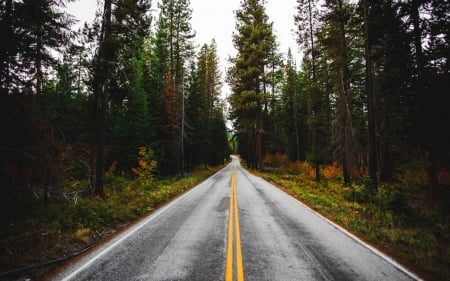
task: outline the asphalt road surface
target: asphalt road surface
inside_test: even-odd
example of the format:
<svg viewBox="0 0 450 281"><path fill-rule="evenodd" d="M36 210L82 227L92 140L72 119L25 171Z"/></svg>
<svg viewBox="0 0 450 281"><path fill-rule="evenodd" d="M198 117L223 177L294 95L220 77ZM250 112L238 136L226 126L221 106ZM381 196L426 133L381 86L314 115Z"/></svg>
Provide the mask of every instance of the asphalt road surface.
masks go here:
<svg viewBox="0 0 450 281"><path fill-rule="evenodd" d="M372 280L376 281L393 280L419 280L418 277L373 248L364 244L341 228L331 223L299 202L262 179L250 174L240 166L238 158L233 157L233 162L199 185L84 257L55 276L52 280L96 280L121 281L144 280L258 280L289 280Z"/></svg>

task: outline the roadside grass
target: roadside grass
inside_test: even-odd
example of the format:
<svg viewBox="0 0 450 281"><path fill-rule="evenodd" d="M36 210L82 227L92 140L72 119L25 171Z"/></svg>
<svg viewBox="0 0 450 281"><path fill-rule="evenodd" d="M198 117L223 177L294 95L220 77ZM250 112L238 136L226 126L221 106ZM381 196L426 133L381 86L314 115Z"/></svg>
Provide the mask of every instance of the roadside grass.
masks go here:
<svg viewBox="0 0 450 281"><path fill-rule="evenodd" d="M425 280L450 280L450 215L448 204L450 198L448 190L444 191L438 199L430 198L428 189L414 186L386 183L380 184L376 195L366 188L364 182L354 183L348 187L344 187L338 174L325 176L320 183L314 181L310 171L299 169L295 170L278 167L262 172L253 172L278 186L310 207L362 239L395 259ZM324 167L320 173L326 175L328 167Z"/></svg>
<svg viewBox="0 0 450 281"><path fill-rule="evenodd" d="M363 182L355 182L349 187L343 187L340 172L335 166L323 167L321 172L324 177L320 183L315 182L310 167L305 163L289 164L281 163L276 167L271 167L263 172L253 172L278 186L320 213L387 254L406 266L426 280L450 280L450 192L446 190L436 198L431 196L427 188L404 179L397 183L381 183L378 192L374 194L368 191ZM116 232L193 187L220 169L223 166L207 169L198 169L186 176L161 179L156 179L141 177L131 179L110 173L106 176L105 199L93 196L81 196L71 202L64 200L52 200L46 205L32 197L21 200L23 210L20 215L10 218L2 218L0 226L0 280L17 280L18 275L34 279L49 270L54 265L19 271L13 274L2 275L2 273L23 267L36 265L62 257L67 257ZM75 182L66 189L68 193L80 191L86 183ZM403 175L412 174L406 177L416 178L417 173L406 171Z"/></svg>
<svg viewBox="0 0 450 281"><path fill-rule="evenodd" d="M51 268L45 266L21 270L7 274L3 273L25 268L72 255L107 237L154 210L195 186L222 168L222 166L197 169L185 176L174 177L161 179L132 179L112 174L108 174L105 179L105 198L94 196L79 196L71 202L67 200L55 199L45 204L33 198L28 198L27 210L22 210L21 215L13 218L2 218L0 226L0 280L14 280L18 277L37 278ZM87 184L77 182L67 188L66 192L74 194Z"/></svg>

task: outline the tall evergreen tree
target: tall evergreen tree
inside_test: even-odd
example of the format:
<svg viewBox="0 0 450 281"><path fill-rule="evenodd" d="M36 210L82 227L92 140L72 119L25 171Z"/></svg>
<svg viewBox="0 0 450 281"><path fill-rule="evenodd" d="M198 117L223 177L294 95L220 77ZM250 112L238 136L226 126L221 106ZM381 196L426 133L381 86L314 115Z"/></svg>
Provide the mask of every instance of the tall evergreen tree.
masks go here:
<svg viewBox="0 0 450 281"><path fill-rule="evenodd" d="M363 11L364 33L365 57L365 87L367 100L368 122L368 134L369 156L369 175L375 187L377 186L377 167L378 167L376 143L375 111L374 105L373 86L372 68L371 51L371 46L369 38L370 35L369 30L369 24L368 11L369 9L368 0L362 0Z"/></svg>
<svg viewBox="0 0 450 281"><path fill-rule="evenodd" d="M174 85L175 92L177 96L178 118L179 126L175 127L171 126L165 126L168 124L162 124L163 127L176 129L178 132L171 135L175 138L174 141L179 143L179 147L171 147L176 150L169 154L174 157L181 153L183 154L185 134L184 133L185 123L185 115L183 111L183 106L185 103L185 82L188 71L186 63L188 59L191 59L194 53L192 41L195 35L190 24L192 13L189 0L164 0L158 5L161 11L160 16L163 20L163 24L167 47L167 61L165 62L168 66L168 70L171 74ZM183 158L185 155L179 155ZM174 159L168 162L176 161Z"/></svg>
<svg viewBox="0 0 450 281"><path fill-rule="evenodd" d="M71 25L74 21L64 13L57 8L65 2L50 0L26 0L16 6L18 19L17 20L17 37L21 38L19 44L21 49L19 56L16 56L16 60L21 66L20 74L27 73L31 70L31 76L26 75L22 83L32 86L35 93L41 94L43 89L44 79L47 71L56 65L56 61L50 50L57 50L62 51L70 42Z"/></svg>
<svg viewBox="0 0 450 281"><path fill-rule="evenodd" d="M265 1L253 0L246 0L241 3L240 9L236 11L236 33L233 34L233 44L237 51L237 56L231 59L232 66L228 72L228 80L232 90L230 101L231 108L230 115L234 122L234 126L241 154L248 165L254 168L262 168L262 158L265 152L263 142L263 113L265 97L265 87L266 69L270 64L269 59L273 53L273 47L275 38L273 34L272 24L270 23L264 7Z"/></svg>
<svg viewBox="0 0 450 281"><path fill-rule="evenodd" d="M17 194L35 188L43 188L45 201L48 194L53 193L60 187L60 161L59 157L64 139L64 134L57 134L62 131L58 123L60 114L59 101L56 97L54 75L58 73L59 63L54 53L62 54L70 48L72 18L60 10L66 1L52 1L48 0L30 1L19 1L9 0L0 2L0 25L3 37L0 46L0 104L2 115L0 127L3 138L0 150L0 173L2 185L19 187L13 192Z"/></svg>
<svg viewBox="0 0 450 281"><path fill-rule="evenodd" d="M188 101L188 106L187 111L192 129L191 136L192 149L198 153L198 159L193 163L213 164L217 164L223 161L225 153L223 144L223 140L217 137L218 126L222 129L225 125L220 125L221 122L225 123L223 115L223 108L220 99L221 88L222 82L219 67L219 60L217 54L217 46L214 39L208 44L204 44L200 49L197 59L196 66L191 80Z"/></svg>
<svg viewBox="0 0 450 281"><path fill-rule="evenodd" d="M0 45L1 54L0 57L0 79L3 89L8 92L14 88L19 89L25 87L32 88L34 93L42 93L44 81L48 73L56 69L57 61L51 51L63 52L70 44L70 39L72 35L71 26L74 21L72 17L61 10L64 6L65 1L47 0L29 0L19 1L10 0L4 1L0 4L0 23L3 39Z"/></svg>
<svg viewBox="0 0 450 281"><path fill-rule="evenodd" d="M143 71L144 63L143 50L145 39L149 34L150 20L148 14L150 7L149 1L141 1L121 0L114 3L110 0L105 0L104 5L98 51L94 59L93 84L97 116L96 139L96 175L95 194L103 194L103 177L104 167L107 163L104 154L105 146L112 144L105 142L107 132L107 122L110 106L116 106L116 112L124 113L123 118L128 118L130 128L134 128L132 142L116 135L112 140L119 141L113 145L119 146L127 142L129 150L121 150L124 154L121 169L132 164L131 159L135 159L135 155L138 151L138 147L144 145L147 140L146 135L147 112L146 99L143 89ZM119 130L122 136L126 129ZM126 106L124 110L119 107Z"/></svg>
<svg viewBox="0 0 450 281"><path fill-rule="evenodd" d="M407 148L408 144L405 140L409 127L406 113L411 99L408 88L411 73L410 56L407 36L405 27L397 12L396 4L392 1L385 1L381 3L371 3L367 7L367 23L370 34L366 44L371 46L369 55L373 70L371 71L373 76L372 88L374 99L374 109L377 113L375 127L378 140L374 140L377 146L375 149L380 160L380 178L383 180L388 180L393 176L394 159L400 159L404 158L400 154L394 155L395 147L403 146ZM369 161L369 174L373 179L372 170L376 167L371 167ZM406 62L399 65L398 60ZM398 128L395 132L391 130L394 127ZM370 156L370 161L373 156Z"/></svg>
<svg viewBox="0 0 450 281"><path fill-rule="evenodd" d="M290 49L289 49L284 71L285 75L283 83L282 92L283 116L283 126L287 140L287 144L286 151L292 161L305 160L310 143L308 141L308 131L307 120L308 116L307 105L307 97L305 94L305 83L303 74L297 72L295 63Z"/></svg>
<svg viewBox="0 0 450 281"><path fill-rule="evenodd" d="M162 168L165 173L173 174L179 171L179 165L177 165L180 159L179 150L177 144L177 138L181 125L179 121L181 113L178 106L179 97L176 93L172 74L169 70L165 84L163 96L163 119L161 124L162 138L161 140L163 156L161 160Z"/></svg>
<svg viewBox="0 0 450 281"><path fill-rule="evenodd" d="M110 86L112 78L111 72L114 67L114 59L116 51L113 44L112 25L112 0L105 0L104 3L103 14L101 26L101 33L99 39L99 46L94 63L94 68L93 79L96 110L96 131L95 136L96 142L96 160L94 193L103 196L104 193L103 188L104 183L103 179L104 167L104 160L106 125L107 104L108 104L110 93Z"/></svg>
<svg viewBox="0 0 450 281"><path fill-rule="evenodd" d="M448 84L448 60L449 48L448 39L449 33L448 29L450 6L447 1L421 0L412 0L399 3L401 4L400 13L406 20L411 41L414 66L411 85L414 96L413 103L415 107L413 111L414 137L423 152L427 165L428 175L433 191L438 190L437 168L440 162L448 163L446 150L448 146L448 139L443 137L428 124L434 124L448 117L448 111L444 107L446 94L444 89Z"/></svg>
<svg viewBox="0 0 450 281"><path fill-rule="evenodd" d="M207 47L203 45L198 56L197 62L192 61L188 78L188 83L186 111L186 117L189 121L190 127L187 145L187 159L188 167L192 168L198 165L202 164L206 167L208 163L207 160L208 153L211 143L210 138L207 134L208 131L206 119L207 114L206 105L206 101L204 98L204 86L201 81L200 76L202 75L198 69L204 61L201 59L203 51Z"/></svg>
<svg viewBox="0 0 450 281"><path fill-rule="evenodd" d="M319 13L317 1L313 0L297 0L297 13L294 18L297 28L297 41L299 45L304 47L305 53L309 55L309 59L305 59L303 62L309 64L304 66L309 78L308 91L310 97L309 101L310 107L309 121L310 127L312 146L311 154L315 168L315 177L316 181L320 181L320 164L322 161L321 143L324 142L324 136L320 132L323 124L320 123L321 109L319 106L322 95L317 79L317 61L318 57L316 33L319 27Z"/></svg>
<svg viewBox="0 0 450 281"><path fill-rule="evenodd" d="M334 134L335 149L336 155L343 167L343 178L345 184L350 184L350 169L353 164L356 157L355 149L359 147L356 136L355 129L352 119L352 99L350 86L349 65L350 60L349 56L348 31L348 26L351 14L355 14L349 9L351 8L348 2L344 0L330 0L325 2L326 11L324 17L324 24L323 28L327 29L324 41L325 49L328 54L328 58L332 60L333 69L336 76L334 78L334 90L337 94L337 101L336 130Z"/></svg>
<svg viewBox="0 0 450 281"><path fill-rule="evenodd" d="M282 54L278 52L278 44L274 33L273 37L268 39L268 40L271 45L264 76L263 83L263 95L264 99L263 114L263 151L272 153L280 151L277 144L281 136L280 120L281 116L281 86L283 66Z"/></svg>
<svg viewBox="0 0 450 281"><path fill-rule="evenodd" d="M160 16L157 21L155 33L152 37L150 43L149 57L150 63L146 80L146 91L148 96L149 114L149 121L151 126L149 129L151 134L149 142L154 151L156 157L159 161L163 159L163 152L161 148L162 132L161 133L163 109L163 96L165 83L169 69L167 64L168 60L168 46L165 17Z"/></svg>
<svg viewBox="0 0 450 281"><path fill-rule="evenodd" d="M113 12L112 28L114 44L117 50L117 59L115 59L115 68L112 73L113 77L111 85L111 106L119 107L117 110L124 113L116 116L109 114L108 119L114 118L117 124L108 125L107 128L120 124L127 125L110 132L107 145L112 147L111 152L106 158L109 163L118 162L117 168L122 171L129 172L131 168L137 166L137 153L140 147L148 147L149 137L148 95L145 93L144 74L147 63L145 55L145 48L146 40L149 36L151 19L148 15L150 4L146 1L140 1L120 0L117 4ZM125 120L118 120L118 118L125 118Z"/></svg>

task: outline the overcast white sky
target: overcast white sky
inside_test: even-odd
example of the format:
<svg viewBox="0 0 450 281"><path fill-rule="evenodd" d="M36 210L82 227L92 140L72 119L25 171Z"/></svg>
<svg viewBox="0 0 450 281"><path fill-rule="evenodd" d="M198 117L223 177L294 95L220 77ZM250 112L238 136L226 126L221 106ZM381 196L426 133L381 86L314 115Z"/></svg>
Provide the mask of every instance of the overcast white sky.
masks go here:
<svg viewBox="0 0 450 281"><path fill-rule="evenodd" d="M235 18L234 11L240 8L240 0L190 0L191 7L193 11L191 24L196 33L196 42L199 47L205 43L209 44L214 37L216 41L221 64L221 70L224 78L226 68L228 65L227 60L229 56L234 56L235 52L231 37L233 32L235 32ZM293 54L297 61L297 65L301 64L299 60L300 56L293 31L295 27L293 18L295 12L296 0L267 0L266 9L269 19L274 25L274 31L277 37L279 44L279 51L285 55L290 47ZM92 23L97 6L97 0L79 0L75 2L68 4L68 11L81 21L80 25L86 21ZM156 8L158 1L152 0L152 7Z"/></svg>
<svg viewBox="0 0 450 281"><path fill-rule="evenodd" d="M240 0L191 0L191 5L193 12L191 24L193 28L197 33L197 42L200 44L209 43L213 37L216 41L218 46L218 52L224 64L228 55L234 55L235 51L231 39L232 33L235 32L235 24L236 20L234 11L240 8ZM296 0L268 0L266 6L266 12L269 17L269 21L273 22L276 35L280 45L279 51L283 53L287 53L289 46L296 57L298 50L295 40L294 32L293 31L295 27L293 18L296 4Z"/></svg>

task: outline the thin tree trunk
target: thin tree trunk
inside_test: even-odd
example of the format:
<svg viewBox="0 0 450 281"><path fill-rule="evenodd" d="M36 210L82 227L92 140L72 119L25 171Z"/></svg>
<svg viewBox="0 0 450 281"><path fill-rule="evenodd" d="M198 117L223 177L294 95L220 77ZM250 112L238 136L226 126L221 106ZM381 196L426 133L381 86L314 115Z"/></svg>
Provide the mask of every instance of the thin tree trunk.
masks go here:
<svg viewBox="0 0 450 281"><path fill-rule="evenodd" d="M258 113L257 119L256 122L256 147L255 145L256 153L256 169L261 169L262 167L262 122L260 114Z"/></svg>
<svg viewBox="0 0 450 281"><path fill-rule="evenodd" d="M293 103L292 108L293 106L294 125L295 138L296 146L296 161L299 161L300 159L300 146L299 137L298 122L297 117L298 119L298 111L297 113L298 106L297 108L298 101L298 97L297 80L295 80L294 84Z"/></svg>
<svg viewBox="0 0 450 281"><path fill-rule="evenodd" d="M383 119L383 130L382 143L380 153L380 179L383 180L388 180L392 175L392 170L390 167L391 165L389 149L390 127L390 118L389 116L390 108L389 104L385 104L385 113Z"/></svg>
<svg viewBox="0 0 450 281"><path fill-rule="evenodd" d="M377 187L377 165L376 139L375 116L374 101L372 87L372 77L370 51L369 37L368 16L368 9L367 0L363 0L364 18L364 27L365 49L365 58L366 64L365 69L366 83L365 87L367 100L368 120L368 132L369 154L369 176L372 181L373 187L376 191Z"/></svg>
<svg viewBox="0 0 450 281"><path fill-rule="evenodd" d="M106 123L106 111L108 100L108 96L109 87L108 83L110 70L109 67L112 57L112 51L110 43L111 35L112 0L105 0L104 5L104 12L102 26L102 33L100 37L100 46L97 64L98 64L95 75L97 76L96 94L97 102L97 140L96 175L96 179L94 191L95 194L102 196L104 195L104 182L103 178L104 168L104 153L105 145Z"/></svg>
<svg viewBox="0 0 450 281"><path fill-rule="evenodd" d="M316 81L316 65L315 61L316 57L314 46L313 26L312 13L312 8L311 1L313 0L309 0L308 3L309 14L310 38L311 49L312 69L312 74L313 78L312 79L315 84Z"/></svg>
<svg viewBox="0 0 450 281"><path fill-rule="evenodd" d="M310 29L309 30L311 49L312 71L312 82L315 88L316 80L316 56L314 46L313 16L312 11L313 8L311 4L312 0L308 0L309 20L309 25ZM318 183L320 180L320 165L318 156L319 148L319 137L317 128L313 128L313 145L315 153L315 158L314 162L315 170L315 179ZM314 108L316 115L318 111L317 108ZM314 94L318 94L317 90Z"/></svg>
<svg viewBox="0 0 450 281"><path fill-rule="evenodd" d="M343 5L342 0L338 2L341 15L340 24L341 41L342 55L341 75L343 106L343 122L342 126L343 130L343 143L344 149L342 166L343 164L343 169L344 185L350 185L351 181L350 175L349 168L353 158L351 154L352 148L350 147L354 136L352 132L353 128L351 112L351 105L349 101L349 76L347 48L346 34L345 23L345 13Z"/></svg>

